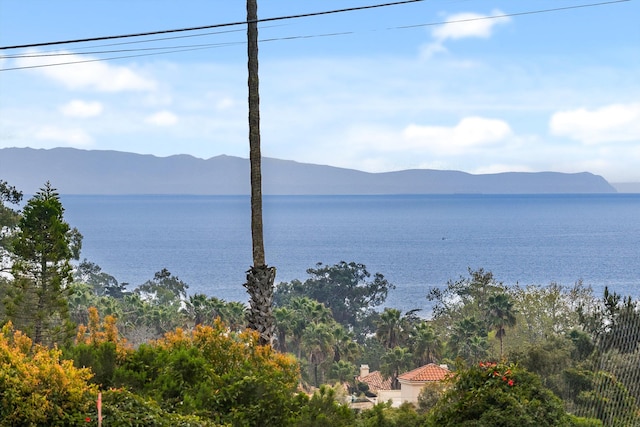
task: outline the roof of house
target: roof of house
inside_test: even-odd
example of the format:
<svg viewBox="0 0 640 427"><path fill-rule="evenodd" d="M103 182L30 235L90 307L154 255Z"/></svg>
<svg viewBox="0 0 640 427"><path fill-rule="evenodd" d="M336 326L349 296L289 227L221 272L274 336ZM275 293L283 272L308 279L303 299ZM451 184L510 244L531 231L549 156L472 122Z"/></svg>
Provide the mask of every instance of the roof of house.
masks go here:
<svg viewBox="0 0 640 427"><path fill-rule="evenodd" d="M398 376L399 380L411 381L420 382L437 381L441 381L445 379L449 376L451 372L447 369L435 364L431 363L405 373Z"/></svg>
<svg viewBox="0 0 640 427"><path fill-rule="evenodd" d="M363 377L357 376L356 380L367 384L370 390L375 393L379 390L391 390L391 378L384 379L380 371L374 371Z"/></svg>

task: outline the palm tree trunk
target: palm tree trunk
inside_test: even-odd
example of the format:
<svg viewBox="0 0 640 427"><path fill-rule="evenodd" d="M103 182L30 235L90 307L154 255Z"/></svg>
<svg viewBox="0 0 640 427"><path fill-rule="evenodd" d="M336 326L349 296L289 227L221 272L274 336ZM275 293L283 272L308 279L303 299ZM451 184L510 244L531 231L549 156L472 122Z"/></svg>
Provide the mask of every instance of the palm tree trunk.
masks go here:
<svg viewBox="0 0 640 427"><path fill-rule="evenodd" d="M247 0L248 75L249 131L251 187L251 224L253 259L253 265L247 272L247 281L245 285L250 296L250 308L248 314L248 327L259 332L261 344L271 344L275 330L275 320L272 313L273 290L276 268L266 266L264 248L262 212L261 171L259 94L258 62L257 0Z"/></svg>

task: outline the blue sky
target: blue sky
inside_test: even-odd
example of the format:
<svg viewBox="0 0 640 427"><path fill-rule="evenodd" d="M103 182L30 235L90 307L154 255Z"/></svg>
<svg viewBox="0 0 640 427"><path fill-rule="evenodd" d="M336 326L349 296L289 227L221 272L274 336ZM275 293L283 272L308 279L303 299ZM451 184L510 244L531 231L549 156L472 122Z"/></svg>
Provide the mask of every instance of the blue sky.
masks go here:
<svg viewBox="0 0 640 427"><path fill-rule="evenodd" d="M262 23L260 27L260 73L262 152L264 156L377 172L415 168L452 169L476 173L527 171L594 172L613 182L640 182L640 2L633 0L545 13L526 13L597 3L583 0L492 1L474 0L434 0L381 8ZM163 156L185 153L204 159L222 154L248 157L246 60L245 27L238 26L175 34L183 38L159 40L160 36L0 51L0 69L136 55L128 58L60 66L0 71L0 147L74 147L83 149L116 150ZM0 45L5 46L238 22L245 20L245 1L91 0L0 0ZM258 0L260 19L377 4L370 0ZM174 51L186 47L202 49L157 55L139 55L162 52L162 46Z"/></svg>

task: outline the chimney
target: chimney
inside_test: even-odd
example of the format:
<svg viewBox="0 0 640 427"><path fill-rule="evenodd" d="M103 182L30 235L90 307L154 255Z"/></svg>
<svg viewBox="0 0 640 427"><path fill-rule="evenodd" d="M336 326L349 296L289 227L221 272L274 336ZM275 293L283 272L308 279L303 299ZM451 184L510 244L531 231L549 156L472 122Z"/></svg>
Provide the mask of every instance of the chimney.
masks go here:
<svg viewBox="0 0 640 427"><path fill-rule="evenodd" d="M368 375L369 375L369 366L365 364L364 364L360 366L360 378L362 378Z"/></svg>

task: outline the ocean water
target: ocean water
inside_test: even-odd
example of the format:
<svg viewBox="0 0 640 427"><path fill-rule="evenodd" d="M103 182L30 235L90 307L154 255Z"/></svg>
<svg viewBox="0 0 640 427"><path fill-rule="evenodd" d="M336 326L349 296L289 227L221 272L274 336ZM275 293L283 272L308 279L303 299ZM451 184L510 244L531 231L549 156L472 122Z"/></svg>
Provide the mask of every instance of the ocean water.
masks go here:
<svg viewBox="0 0 640 427"><path fill-rule="evenodd" d="M430 307L425 297L429 288L466 275L468 268L484 268L505 284L571 285L581 279L599 295L605 286L625 295L640 296L640 194L614 194L610 195L455 195L361 196L265 196L264 201L264 229L267 263L277 268L276 282L308 278L306 270L319 262L330 265L342 261L364 263L370 273L381 273L397 287L390 294L385 305L405 310ZM200 292L230 301L248 301L243 285L246 271L251 265L250 209L249 196L62 196L66 220L84 235L82 257L94 262L121 282L136 286L152 278L155 272L166 268L188 284L190 293Z"/></svg>

